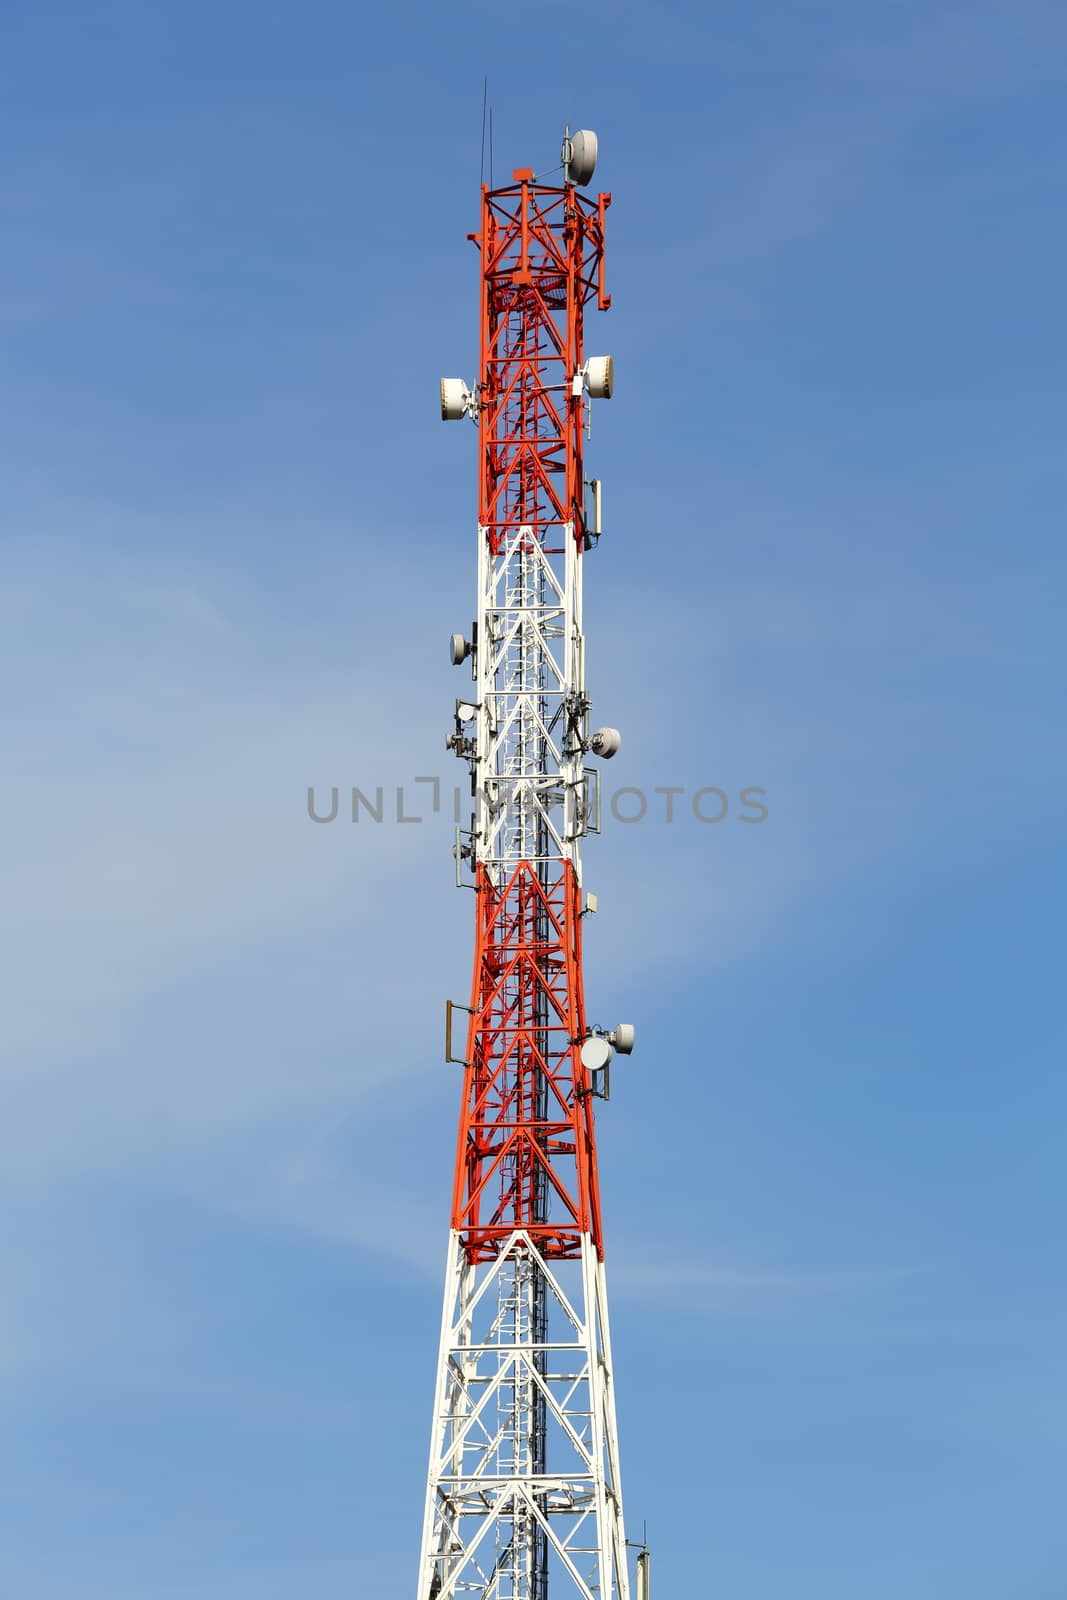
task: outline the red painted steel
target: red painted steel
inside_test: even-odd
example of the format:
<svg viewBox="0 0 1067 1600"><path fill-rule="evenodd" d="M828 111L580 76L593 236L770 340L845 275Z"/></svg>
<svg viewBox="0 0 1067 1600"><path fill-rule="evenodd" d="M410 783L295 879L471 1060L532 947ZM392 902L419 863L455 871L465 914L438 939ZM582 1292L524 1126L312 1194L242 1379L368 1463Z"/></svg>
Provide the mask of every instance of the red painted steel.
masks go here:
<svg viewBox="0 0 1067 1600"><path fill-rule="evenodd" d="M611 304L603 285L604 221L610 194L589 201L572 186L560 189L524 182L494 192L483 188L482 230L473 240L480 245L482 290L479 410L481 477L478 517L494 554L520 526L530 525L546 551L561 551L564 526L571 522L579 541L584 530L582 450L586 397L571 393L573 375L583 366L584 310L591 300L604 310Z"/></svg>
<svg viewBox="0 0 1067 1600"><path fill-rule="evenodd" d="M580 899L573 864L564 860L519 863L495 884L482 865L476 873L476 943L463 1101L458 1138L452 1217L471 1261L489 1261L517 1227L526 1228L547 1258L577 1258L584 1232L603 1250L592 1097L579 1049L586 1027L582 981ZM604 221L610 195L587 199L573 187L547 188L518 173L513 185L492 191L483 187L481 232L471 236L481 253L481 350L478 392L480 440L479 523L495 556L526 526L547 553L562 553L568 524L581 552L585 528L582 448L586 395L572 383L584 364L584 310L590 302L605 310L611 302L604 290Z"/></svg>

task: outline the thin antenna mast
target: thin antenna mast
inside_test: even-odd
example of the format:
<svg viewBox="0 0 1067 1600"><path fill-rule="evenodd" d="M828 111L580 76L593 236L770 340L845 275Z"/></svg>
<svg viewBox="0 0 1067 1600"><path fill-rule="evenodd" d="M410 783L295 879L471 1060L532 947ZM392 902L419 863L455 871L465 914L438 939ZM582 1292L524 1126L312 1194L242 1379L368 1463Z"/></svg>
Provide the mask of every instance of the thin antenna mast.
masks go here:
<svg viewBox="0 0 1067 1600"><path fill-rule="evenodd" d="M483 82L483 98L481 124L480 178L479 179L480 184L484 184L485 174L485 156L488 78L486 73Z"/></svg>

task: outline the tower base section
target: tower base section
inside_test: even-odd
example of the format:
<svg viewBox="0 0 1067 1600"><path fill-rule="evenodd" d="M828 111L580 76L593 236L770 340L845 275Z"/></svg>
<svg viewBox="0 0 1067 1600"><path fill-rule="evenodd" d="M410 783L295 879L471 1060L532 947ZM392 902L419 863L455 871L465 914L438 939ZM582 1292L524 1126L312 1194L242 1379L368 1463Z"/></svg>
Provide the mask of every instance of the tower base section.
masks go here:
<svg viewBox="0 0 1067 1600"><path fill-rule="evenodd" d="M580 1260L547 1262L526 1230L514 1231L491 1262L471 1263L459 1233L450 1234L417 1600L544 1600L569 1595L585 1600L629 1600L604 1266L589 1234L582 1235Z"/></svg>

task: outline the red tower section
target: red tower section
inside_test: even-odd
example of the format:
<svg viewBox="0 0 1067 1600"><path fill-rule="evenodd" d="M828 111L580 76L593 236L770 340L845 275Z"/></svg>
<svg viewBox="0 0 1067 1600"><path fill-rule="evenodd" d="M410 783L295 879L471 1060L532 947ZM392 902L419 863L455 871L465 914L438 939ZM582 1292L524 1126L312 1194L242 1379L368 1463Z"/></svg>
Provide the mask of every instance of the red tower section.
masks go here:
<svg viewBox="0 0 1067 1600"><path fill-rule="evenodd" d="M549 828L528 828L533 858L507 861L475 847L476 937L465 1087L457 1150L452 1222L471 1261L489 1260L516 1228L526 1228L546 1259L578 1257L584 1232L603 1250L591 1087L580 1053L586 1029L581 960L581 912L576 849L553 850ZM603 310L611 303L604 289L604 223L610 195L589 202L572 186L548 189L520 170L512 187L483 193L481 232L472 236L481 253L481 356L477 396L480 443L479 525L487 564L528 542L546 556L564 555L569 540L579 563L587 540L583 470L586 384L583 380L584 308L593 300ZM585 709L577 699L558 712L560 745L575 747ZM547 744L552 709L547 691L542 709Z"/></svg>

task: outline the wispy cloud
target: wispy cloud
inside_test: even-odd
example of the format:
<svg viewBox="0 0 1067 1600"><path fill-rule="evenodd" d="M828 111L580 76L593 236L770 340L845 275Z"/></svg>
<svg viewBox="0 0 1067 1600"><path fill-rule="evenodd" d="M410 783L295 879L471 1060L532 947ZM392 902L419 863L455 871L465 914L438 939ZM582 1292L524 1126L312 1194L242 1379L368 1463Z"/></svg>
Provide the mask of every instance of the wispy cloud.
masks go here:
<svg viewBox="0 0 1067 1600"><path fill-rule="evenodd" d="M922 1277L927 1268L874 1268L774 1269L723 1267L691 1259L653 1263L629 1262L624 1251L615 1251L622 1261L610 1269L612 1293L651 1304L664 1300L684 1303L687 1307L711 1313L724 1310L753 1309L776 1304L784 1297L844 1297Z"/></svg>

